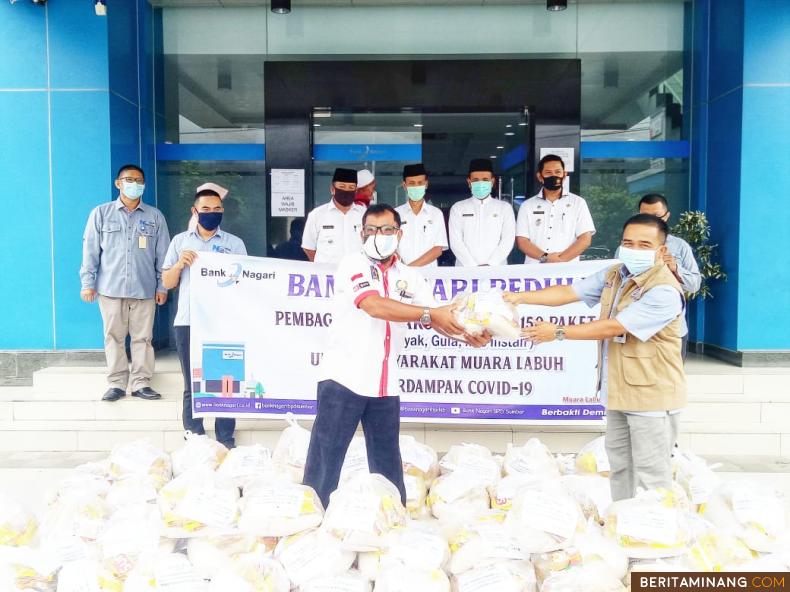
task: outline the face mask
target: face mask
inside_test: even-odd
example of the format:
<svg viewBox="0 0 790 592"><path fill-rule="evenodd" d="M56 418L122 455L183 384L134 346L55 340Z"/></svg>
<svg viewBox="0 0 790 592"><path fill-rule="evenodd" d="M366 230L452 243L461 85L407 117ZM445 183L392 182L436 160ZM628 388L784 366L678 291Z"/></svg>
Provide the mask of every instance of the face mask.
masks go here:
<svg viewBox="0 0 790 592"><path fill-rule="evenodd" d="M639 250L621 246L619 249L619 253L618 257L632 275L639 275L651 268L655 265L656 254L656 250Z"/></svg>
<svg viewBox="0 0 790 592"><path fill-rule="evenodd" d="M198 222L205 230L212 231L216 229L220 224L223 216L223 212L198 212Z"/></svg>
<svg viewBox="0 0 790 592"><path fill-rule="evenodd" d="M138 199L144 194L145 185L132 182L122 181L122 191L125 196L131 199Z"/></svg>
<svg viewBox="0 0 790 592"><path fill-rule="evenodd" d="M543 187L548 190L552 191L557 190L562 188L563 182L563 178L556 176L550 176L548 177L544 177L543 183Z"/></svg>
<svg viewBox="0 0 790 592"><path fill-rule="evenodd" d="M365 239L364 248L365 253L369 258L380 261L384 261L394 254L398 246L398 234L386 236L378 233L375 235L370 236Z"/></svg>
<svg viewBox="0 0 790 592"><path fill-rule="evenodd" d="M335 188L334 198L337 203L344 207L347 207L353 204L355 199L356 193L355 191L351 191L343 190Z"/></svg>
<svg viewBox="0 0 790 592"><path fill-rule="evenodd" d="M471 183L471 188L472 194L475 198L480 199L484 199L490 195L492 190L493 184L491 181L475 181Z"/></svg>
<svg viewBox="0 0 790 592"><path fill-rule="evenodd" d="M416 202L422 200L424 197L426 192L427 186L410 186L406 188L407 194L409 199Z"/></svg>

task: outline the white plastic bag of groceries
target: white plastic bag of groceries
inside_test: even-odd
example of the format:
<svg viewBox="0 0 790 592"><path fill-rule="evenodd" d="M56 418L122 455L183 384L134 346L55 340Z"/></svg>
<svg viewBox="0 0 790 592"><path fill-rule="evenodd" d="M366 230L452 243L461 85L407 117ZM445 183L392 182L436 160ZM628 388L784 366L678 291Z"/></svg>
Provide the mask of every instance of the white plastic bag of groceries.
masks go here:
<svg viewBox="0 0 790 592"><path fill-rule="evenodd" d="M559 481L567 492L571 494L581 506L585 518L593 518L598 521L602 520L606 510L612 502L610 480L597 474L572 474L562 476Z"/></svg>
<svg viewBox="0 0 790 592"><path fill-rule="evenodd" d="M519 547L524 553L543 553L565 548L570 544L576 533L584 530L585 520L579 505L573 497L567 493L557 481L544 481L540 487L524 489L517 496L506 519L506 525L516 536Z"/></svg>
<svg viewBox="0 0 790 592"><path fill-rule="evenodd" d="M344 484L350 480L353 476L359 473L369 473L368 460L365 438L358 436L352 439L345 456L340 475L339 484Z"/></svg>
<svg viewBox="0 0 790 592"><path fill-rule="evenodd" d="M45 510L42 518L39 539L44 542L52 540L65 541L73 537L78 537L87 542L93 542L98 539L110 514L109 509L104 499L96 494L88 493L79 494L75 494L67 497L61 497Z"/></svg>
<svg viewBox="0 0 790 592"><path fill-rule="evenodd" d="M341 541L345 548L355 551L367 551L381 548L384 536L392 529L404 526L408 518L406 510L402 503L398 489L382 475L374 474L358 473L331 494L329 506L320 529Z"/></svg>
<svg viewBox="0 0 790 592"><path fill-rule="evenodd" d="M519 561L514 560L496 563L469 570L453 577L453 592L537 592L537 584L534 569L530 562L525 560Z"/></svg>
<svg viewBox="0 0 790 592"><path fill-rule="evenodd" d="M691 538L691 530L687 515L689 504L682 489L659 489L638 492L637 497L613 502L607 510L604 518L606 536L616 542L630 557L638 559L653 559L665 557L674 557L685 553Z"/></svg>
<svg viewBox="0 0 790 592"><path fill-rule="evenodd" d="M605 437L601 436L596 438L582 446L577 455L575 463L576 471L580 474L598 474L605 477L609 477L610 467L609 461L605 446Z"/></svg>
<svg viewBox="0 0 790 592"><path fill-rule="evenodd" d="M449 560L450 554L449 546L440 529L437 521L423 520L425 521L411 521L403 527L392 531L385 536L384 547L380 550L360 553L358 559L358 567L365 577L372 581L377 579L383 569L392 565L402 565L412 569L428 572L443 569Z"/></svg>
<svg viewBox="0 0 790 592"><path fill-rule="evenodd" d="M428 485L424 478L406 473L404 473L404 484L406 495L406 509L410 517L414 519L422 519L430 516L430 511L427 505Z"/></svg>
<svg viewBox="0 0 790 592"><path fill-rule="evenodd" d="M289 578L280 562L264 554L258 553L250 553L235 556L215 574L209 587L209 592L289 592L291 587Z"/></svg>
<svg viewBox="0 0 790 592"><path fill-rule="evenodd" d="M157 505L145 503L136 503L117 510L108 520L98 540L101 551L101 557L104 567L108 569L118 578L124 580L143 555L155 553L159 547L161 526L161 519Z"/></svg>
<svg viewBox="0 0 790 592"><path fill-rule="evenodd" d="M277 545L274 552L274 557L280 561L294 587L298 587L316 578L342 574L348 571L354 562L356 555L353 551L345 550L337 539L317 529L282 538Z"/></svg>
<svg viewBox="0 0 790 592"><path fill-rule="evenodd" d="M501 476L501 467L489 449L482 445L470 443L464 443L451 446L439 463L443 474L458 472L463 472L484 486L492 484L499 480Z"/></svg>
<svg viewBox="0 0 790 592"><path fill-rule="evenodd" d="M214 470L218 468L228 453L228 449L222 444L206 435L187 432L185 444L171 453L173 473L175 478L191 468L204 467Z"/></svg>
<svg viewBox="0 0 790 592"><path fill-rule="evenodd" d="M452 553L448 568L449 573L456 575L477 567L506 560L518 560L527 559L530 555L522 552L514 535L504 524L506 513L501 511L492 510L467 521L451 535L449 542Z"/></svg>
<svg viewBox="0 0 790 592"><path fill-rule="evenodd" d="M444 571L437 569L429 570L418 568L414 568L401 564L391 564L384 568L375 581L374 592L450 592L450 582Z"/></svg>
<svg viewBox="0 0 790 592"><path fill-rule="evenodd" d="M701 510L705 509L700 507L707 503L715 490L721 483L721 478L713 471L721 465L710 465L703 459L689 451L677 450L673 458L677 483L685 490L692 504Z"/></svg>
<svg viewBox="0 0 790 592"><path fill-rule="evenodd" d="M435 450L428 445L418 442L413 436L405 435L401 435L399 439L400 449L404 472L409 475L422 478L428 484L439 475L440 471L438 456Z"/></svg>
<svg viewBox="0 0 790 592"><path fill-rule="evenodd" d="M167 535L176 538L187 538L207 532L220 533L232 528L237 524L239 491L231 481L224 479L207 467L198 467L189 470L177 477L160 490L158 501Z"/></svg>
<svg viewBox="0 0 790 592"><path fill-rule="evenodd" d="M478 335L487 330L493 337L505 340L515 340L520 338L520 318L516 307L504 301L502 291L495 289L464 294L456 297L453 301L457 321L472 335Z"/></svg>
<svg viewBox="0 0 790 592"><path fill-rule="evenodd" d="M739 537L753 550L764 553L769 553L779 550L780 544L788 536L787 500L783 494L773 488L750 481L735 481L722 484L712 493L708 501L700 511L702 515L725 533Z"/></svg>
<svg viewBox="0 0 790 592"><path fill-rule="evenodd" d="M241 515L239 521L239 527L242 532L264 537L280 537L294 534L317 527L321 524L323 516L323 507L315 491L310 486L295 484L282 475L278 479L260 478L250 482L245 486L240 504Z"/></svg>
<svg viewBox="0 0 790 592"><path fill-rule="evenodd" d="M38 522L34 514L12 497L0 493L0 546L25 546L30 545L36 534L38 527Z"/></svg>
<svg viewBox="0 0 790 592"><path fill-rule="evenodd" d="M150 475L130 475L114 481L107 494L105 499L109 507L112 512L136 503L146 503L155 501L157 498L156 479Z"/></svg>
<svg viewBox="0 0 790 592"><path fill-rule="evenodd" d="M151 475L154 479L155 487L159 489L172 478L172 467L170 455L155 447L145 440L139 440L116 446L112 451L109 458L110 464L109 472L111 479L116 480L131 475Z"/></svg>
<svg viewBox="0 0 790 592"><path fill-rule="evenodd" d="M485 483L478 477L464 471L458 471L440 476L433 483L427 498L427 503L434 517L444 522L461 522L489 509L490 502Z"/></svg>
<svg viewBox="0 0 790 592"><path fill-rule="evenodd" d="M335 575L319 577L312 580L303 585L299 588L299 592L371 592L371 582L356 570L351 570L346 573Z"/></svg>
<svg viewBox="0 0 790 592"><path fill-rule="evenodd" d="M507 475L519 475L545 479L557 478L560 474L558 463L547 447L538 438L531 438L522 446L516 446L508 444L504 460L504 470Z"/></svg>
<svg viewBox="0 0 790 592"><path fill-rule="evenodd" d="M194 537L187 540L186 546L187 556L198 574L203 579L212 579L214 575L231 562L232 557L254 552L262 546L257 538L251 535L236 535Z"/></svg>
<svg viewBox="0 0 790 592"><path fill-rule="evenodd" d="M58 563L46 553L29 547L0 546L0 590L7 592L27 592L31 590L38 592L56 592Z"/></svg>
<svg viewBox="0 0 790 592"><path fill-rule="evenodd" d="M217 470L218 475L231 480L236 486L243 489L249 482L273 474L274 468L271 451L267 448L259 444L255 444L247 446L239 446L230 450Z"/></svg>
<svg viewBox="0 0 790 592"><path fill-rule="evenodd" d="M594 563L589 565L585 564L554 573L542 582L541 592L575 592L579 591L590 592L626 592L626 588L620 579L616 578L601 564Z"/></svg>
<svg viewBox="0 0 790 592"><path fill-rule="evenodd" d="M299 425L294 414L288 412L285 418L288 425L283 431L273 452L272 458L277 471L287 473L293 482L302 483L304 476L304 471L310 440L310 431Z"/></svg>

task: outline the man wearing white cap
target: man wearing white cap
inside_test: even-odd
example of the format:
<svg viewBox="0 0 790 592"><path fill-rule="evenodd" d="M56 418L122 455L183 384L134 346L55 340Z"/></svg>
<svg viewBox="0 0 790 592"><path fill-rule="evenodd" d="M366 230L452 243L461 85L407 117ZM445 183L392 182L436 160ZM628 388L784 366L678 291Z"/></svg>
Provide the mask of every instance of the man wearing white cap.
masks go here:
<svg viewBox="0 0 790 592"><path fill-rule="evenodd" d="M376 186L376 182L372 173L368 169L363 169L357 172L357 186L355 199L355 203L359 204L366 208L372 204L377 202Z"/></svg>

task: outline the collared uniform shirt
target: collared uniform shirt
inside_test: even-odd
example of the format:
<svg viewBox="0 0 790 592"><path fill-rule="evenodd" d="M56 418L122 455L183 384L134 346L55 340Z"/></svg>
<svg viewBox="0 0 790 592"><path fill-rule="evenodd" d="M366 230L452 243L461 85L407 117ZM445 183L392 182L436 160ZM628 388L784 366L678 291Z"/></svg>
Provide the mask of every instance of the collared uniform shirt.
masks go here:
<svg viewBox="0 0 790 592"><path fill-rule="evenodd" d="M409 203L404 204L396 208L401 218L402 236L399 247L399 255L403 262L410 264L434 247L441 247L443 251L448 249L447 233L443 214L440 209L424 201L422 207L418 213L414 213ZM438 265L436 259L425 267L434 267Z"/></svg>
<svg viewBox="0 0 790 592"><path fill-rule="evenodd" d="M454 204L451 209L449 220L449 232L450 246L456 257L456 266L505 265L515 242L515 217L511 203L490 197L482 200L472 197Z"/></svg>
<svg viewBox="0 0 790 592"><path fill-rule="evenodd" d="M365 211L364 207L354 203L350 210L344 214L335 204L334 199L330 202L315 208L308 214L302 241L302 248L316 251L314 262L319 263L338 263L345 254L361 251L362 245L361 233L362 225L362 217Z"/></svg>
<svg viewBox="0 0 790 592"><path fill-rule="evenodd" d="M677 290L666 284L654 287L643 294L615 317L628 332L643 342L647 341L683 313L684 307L683 298ZM593 307L600 302L600 298L605 286L608 268L573 284L573 289L577 296L589 307ZM602 404L606 405L608 398L608 349L609 339L602 343L602 366L600 392ZM680 413L679 409L665 411L648 411L644 412L624 411L628 414L652 417L660 417L666 414ZM616 310L623 289L629 276L624 267L620 272L623 279L613 301L612 311Z"/></svg>
<svg viewBox="0 0 790 592"><path fill-rule="evenodd" d="M398 396L397 375L397 358L405 344L406 324L375 319L359 308L361 301L374 294L408 304L429 307L436 307L430 285L416 268L405 265L398 259L388 270L361 253L352 253L343 258L334 274L334 297L328 343L320 366L320 380L334 380L359 395L370 397Z"/></svg>
<svg viewBox="0 0 790 592"><path fill-rule="evenodd" d="M558 199L552 202L544 198L542 191L522 203L518 213L516 235L527 238L545 253L563 252L581 235L588 232L595 233L595 227L586 202L582 197L572 193L565 193ZM525 255L525 263L538 263L539 260Z"/></svg>
<svg viewBox="0 0 790 592"><path fill-rule="evenodd" d="M119 197L114 201L100 205L93 209L88 219L83 236L83 252L80 276L82 289L94 289L99 295L115 298L152 299L156 292L166 292L161 280L162 266L170 237L164 216L158 209L141 201L135 210L129 212Z"/></svg>
<svg viewBox="0 0 790 592"><path fill-rule="evenodd" d="M168 249L163 266L165 270L172 268L178 261L183 251L188 250L198 252L213 252L229 254L247 255L246 247L242 240L233 234L218 229L216 233L207 240L202 239L197 230L188 230L177 235L173 239ZM178 304L177 311L174 321L174 326L190 326L190 299L189 295L190 283L190 267L186 266L181 272L179 283Z"/></svg>

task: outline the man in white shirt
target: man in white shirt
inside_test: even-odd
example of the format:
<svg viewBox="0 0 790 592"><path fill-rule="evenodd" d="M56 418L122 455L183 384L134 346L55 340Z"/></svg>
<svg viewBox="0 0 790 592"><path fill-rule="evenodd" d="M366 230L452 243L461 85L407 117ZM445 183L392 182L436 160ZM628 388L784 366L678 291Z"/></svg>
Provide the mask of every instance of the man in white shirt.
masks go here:
<svg viewBox="0 0 790 592"><path fill-rule="evenodd" d="M416 267L437 267L437 260L448 247L447 234L442 210L424 201L428 183L427 174L423 163L404 166L402 186L407 194L407 203L396 208L401 218L401 228L403 235L399 245L399 255L401 260L408 265Z"/></svg>
<svg viewBox="0 0 790 592"><path fill-rule="evenodd" d="M359 251L362 247L360 232L365 208L354 203L357 184L357 172L351 169L337 168L334 173L330 189L332 196L331 202L315 208L308 215L302 240L302 247L310 260L319 263L337 263L345 254Z"/></svg>
<svg viewBox="0 0 790 592"><path fill-rule="evenodd" d="M454 204L451 209L449 220L449 235L451 248L456 258L456 265L461 266L507 265L507 258L513 248L515 236L515 218L511 204L491 197L495 182L492 162L488 159L473 159L470 164L467 182L472 193L472 197Z"/></svg>
<svg viewBox="0 0 790 592"><path fill-rule="evenodd" d="M396 253L401 236L399 215L390 205L376 203L367 210L363 222L364 247L359 252L346 255L335 272L334 305L328 343L321 363L320 378L317 387L317 416L312 430L303 483L314 488L326 508L336 487L347 450L360 421L364 431L370 471L384 476L397 487L404 503L406 498L399 445L400 403L397 379L397 358L404 345L406 323L420 323L445 335L456 336L475 346L486 345L491 336L469 337L454 318L451 306L436 307L431 287L416 268L404 265Z"/></svg>
<svg viewBox="0 0 790 592"><path fill-rule="evenodd" d="M595 229L586 201L578 195L565 191L563 185L566 175L564 164L561 158L555 155L546 155L539 161L537 178L543 186L541 192L525 201L519 209L516 233L516 242L518 247L525 255L525 263L548 263L576 261L590 245Z"/></svg>

